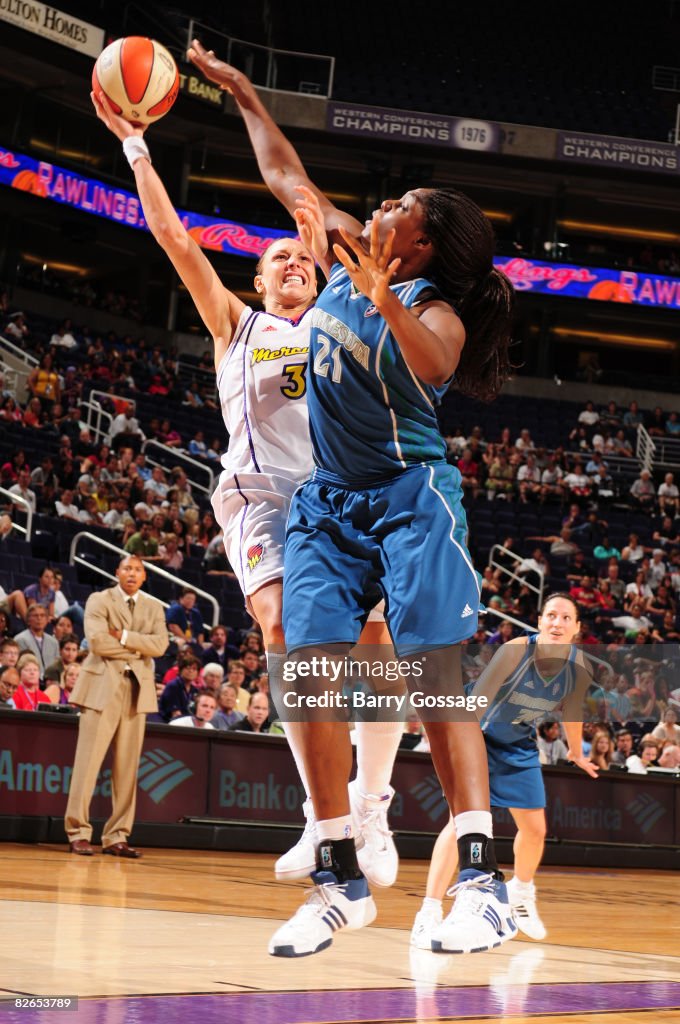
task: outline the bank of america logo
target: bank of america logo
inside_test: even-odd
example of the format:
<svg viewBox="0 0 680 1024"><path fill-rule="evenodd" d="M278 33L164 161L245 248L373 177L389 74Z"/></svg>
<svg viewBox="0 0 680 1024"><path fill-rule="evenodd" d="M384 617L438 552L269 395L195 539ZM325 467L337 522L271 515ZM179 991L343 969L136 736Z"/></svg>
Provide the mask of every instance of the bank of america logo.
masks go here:
<svg viewBox="0 0 680 1024"><path fill-rule="evenodd" d="M415 798L421 808L433 822L437 820L444 814L448 814L448 806L436 774L431 774L412 788L410 792Z"/></svg>
<svg viewBox="0 0 680 1024"><path fill-rule="evenodd" d="M192 771L182 762L160 748L156 748L144 753L141 759L137 777L139 785L156 804L160 803L167 794L193 775Z"/></svg>
<svg viewBox="0 0 680 1024"><path fill-rule="evenodd" d="M649 832L659 819L664 816L666 810L657 800L646 794L640 794L627 804L626 808L630 813L643 834Z"/></svg>

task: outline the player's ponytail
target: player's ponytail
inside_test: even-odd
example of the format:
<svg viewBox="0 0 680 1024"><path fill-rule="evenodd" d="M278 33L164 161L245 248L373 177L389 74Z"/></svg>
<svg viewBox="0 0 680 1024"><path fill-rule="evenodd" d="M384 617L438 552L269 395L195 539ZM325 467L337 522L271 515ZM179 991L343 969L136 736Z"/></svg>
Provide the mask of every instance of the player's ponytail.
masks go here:
<svg viewBox="0 0 680 1024"><path fill-rule="evenodd" d="M455 386L463 393L485 401L495 398L511 369L509 354L514 297L514 290L508 278L493 266L494 233L488 218L470 198L454 190L432 189L423 191L420 196L426 215L426 230L433 244L435 254L433 262L427 272L447 300L454 305L466 329L466 339L455 375Z"/></svg>

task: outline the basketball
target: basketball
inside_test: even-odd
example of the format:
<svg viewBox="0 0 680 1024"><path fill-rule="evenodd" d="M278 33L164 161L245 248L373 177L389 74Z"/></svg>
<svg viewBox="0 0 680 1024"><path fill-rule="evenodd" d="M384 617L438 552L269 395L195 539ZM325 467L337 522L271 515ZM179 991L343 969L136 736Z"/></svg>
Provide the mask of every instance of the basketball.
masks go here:
<svg viewBox="0 0 680 1024"><path fill-rule="evenodd" d="M177 98L179 87L179 73L176 63L167 49L156 41L145 37L130 36L116 40L107 46L98 57L92 72L92 89L99 98L104 93L115 112L136 126L148 125L158 120L168 112Z"/></svg>

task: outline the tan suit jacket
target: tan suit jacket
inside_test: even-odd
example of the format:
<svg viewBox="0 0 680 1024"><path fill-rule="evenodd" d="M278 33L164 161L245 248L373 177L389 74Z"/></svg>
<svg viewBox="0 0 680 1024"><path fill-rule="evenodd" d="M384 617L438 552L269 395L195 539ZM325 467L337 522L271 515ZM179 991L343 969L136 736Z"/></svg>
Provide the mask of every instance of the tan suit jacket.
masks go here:
<svg viewBox="0 0 680 1024"><path fill-rule="evenodd" d="M153 658L162 656L168 648L169 640L163 607L158 600L140 591L132 614L119 587L115 586L108 590L92 594L86 603L84 629L90 652L84 661L71 697L71 703L100 711L104 709L116 687L122 684L124 673L128 667L138 679L140 688L136 709L137 713L149 713L157 711ZM125 645L110 635L109 628L126 630Z"/></svg>

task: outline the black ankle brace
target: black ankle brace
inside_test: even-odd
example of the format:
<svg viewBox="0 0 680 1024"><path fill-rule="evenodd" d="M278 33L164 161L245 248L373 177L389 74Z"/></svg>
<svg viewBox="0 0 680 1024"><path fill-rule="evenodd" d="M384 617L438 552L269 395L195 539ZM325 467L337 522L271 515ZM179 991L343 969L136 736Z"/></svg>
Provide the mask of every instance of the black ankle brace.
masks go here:
<svg viewBox="0 0 680 1024"><path fill-rule="evenodd" d="M346 881L362 877L362 873L359 868L357 860L355 842L353 838L337 840L321 840L317 849L317 870L334 872L339 881Z"/></svg>

